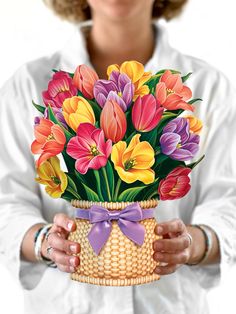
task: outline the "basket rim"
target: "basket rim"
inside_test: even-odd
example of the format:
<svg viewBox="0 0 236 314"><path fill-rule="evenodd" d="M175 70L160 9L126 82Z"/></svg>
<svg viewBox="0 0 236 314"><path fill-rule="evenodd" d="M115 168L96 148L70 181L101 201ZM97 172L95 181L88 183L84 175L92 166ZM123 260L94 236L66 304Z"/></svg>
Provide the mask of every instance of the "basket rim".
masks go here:
<svg viewBox="0 0 236 314"><path fill-rule="evenodd" d="M135 203L139 203L139 204L142 209L146 209L153 208L157 207L158 203L158 199L154 199L138 201L124 202L125 201L119 202L110 202L104 201L96 202L98 201L79 200L75 199L70 201L72 206L77 208L88 209L93 205L98 205L102 206L107 209L112 210L118 210L123 209L129 205Z"/></svg>

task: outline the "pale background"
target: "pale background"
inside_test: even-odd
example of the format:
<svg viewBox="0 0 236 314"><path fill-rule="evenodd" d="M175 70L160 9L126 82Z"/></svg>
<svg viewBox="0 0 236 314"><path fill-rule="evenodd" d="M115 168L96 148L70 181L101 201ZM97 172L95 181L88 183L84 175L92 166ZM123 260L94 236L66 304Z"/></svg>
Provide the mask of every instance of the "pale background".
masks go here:
<svg viewBox="0 0 236 314"><path fill-rule="evenodd" d="M45 8L41 0L34 1L30 0L1 0L0 9L0 86L23 63L54 51L61 47L72 32L73 28L70 24L61 21ZM205 60L212 64L226 74L230 79L232 83L236 86L235 72L236 68L236 48L234 30L236 26L235 12L236 8L235 0L190 0L183 15L168 24L170 43L183 52ZM236 275L236 269L233 269L220 287L214 289L209 292L209 298L211 314L235 314L234 298L235 294L234 290ZM0 265L0 291L1 313L8 314L23 314L23 300L21 291L11 277L7 270Z"/></svg>

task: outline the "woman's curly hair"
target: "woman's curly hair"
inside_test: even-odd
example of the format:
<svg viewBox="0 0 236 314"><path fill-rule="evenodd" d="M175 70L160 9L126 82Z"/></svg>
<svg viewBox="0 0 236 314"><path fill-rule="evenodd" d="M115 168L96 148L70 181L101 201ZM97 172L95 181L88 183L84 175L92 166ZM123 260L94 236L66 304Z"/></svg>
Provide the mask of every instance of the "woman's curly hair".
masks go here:
<svg viewBox="0 0 236 314"><path fill-rule="evenodd" d="M53 11L63 19L76 23L82 21L87 20L91 18L91 12L86 0L43 0ZM178 15L181 11L184 5L188 0L155 0L154 2L152 16L157 19L162 18L169 20Z"/></svg>

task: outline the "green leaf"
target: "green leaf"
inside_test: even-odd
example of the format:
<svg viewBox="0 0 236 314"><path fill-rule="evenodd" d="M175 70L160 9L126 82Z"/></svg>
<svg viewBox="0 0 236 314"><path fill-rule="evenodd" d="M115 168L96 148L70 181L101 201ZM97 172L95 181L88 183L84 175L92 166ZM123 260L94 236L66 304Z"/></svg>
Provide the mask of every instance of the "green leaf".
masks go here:
<svg viewBox="0 0 236 314"><path fill-rule="evenodd" d="M67 143L74 135L72 134L65 128L64 127L61 123L62 122L59 122L55 116L53 111L50 105L48 107L48 111L49 119L56 124L58 124L62 129L66 137Z"/></svg>
<svg viewBox="0 0 236 314"><path fill-rule="evenodd" d="M93 100L86 99L92 107L94 112L96 121L100 122L98 121L100 121L100 117L102 109L97 103L96 101L91 101Z"/></svg>
<svg viewBox="0 0 236 314"><path fill-rule="evenodd" d="M147 141L152 145L150 146L154 147L156 146L157 136L157 128L153 129L152 131L148 132L143 132L141 136L142 141Z"/></svg>
<svg viewBox="0 0 236 314"><path fill-rule="evenodd" d="M46 109L45 107L37 104L32 100L32 103L37 110L41 113L44 114L44 113Z"/></svg>
<svg viewBox="0 0 236 314"><path fill-rule="evenodd" d="M185 162L172 159L168 157L168 158L163 161L157 165L155 164L156 169L155 170L156 175L161 179L165 177L174 169L179 166L183 166L186 167Z"/></svg>
<svg viewBox="0 0 236 314"><path fill-rule="evenodd" d="M71 177L67 174L68 182L69 187L70 187L75 191L77 192L77 188L74 182Z"/></svg>
<svg viewBox="0 0 236 314"><path fill-rule="evenodd" d="M101 186L101 182L99 172L98 170L93 170L96 181L97 192L99 196L100 200L100 201L104 201L104 199L102 193Z"/></svg>
<svg viewBox="0 0 236 314"><path fill-rule="evenodd" d="M108 160L105 169L106 167L106 171L109 185L111 193L111 196L113 200L114 192L114 173L113 168L110 161Z"/></svg>
<svg viewBox="0 0 236 314"><path fill-rule="evenodd" d="M100 201L98 194L91 189L91 188L86 185L87 184L82 183L83 186L86 192L87 196L87 200L92 201Z"/></svg>
<svg viewBox="0 0 236 314"><path fill-rule="evenodd" d="M192 169L194 168L204 159L205 155L204 155L200 157L197 161L192 163L188 165L185 166Z"/></svg>
<svg viewBox="0 0 236 314"><path fill-rule="evenodd" d="M72 194L67 191L65 191L61 196L61 198L67 200L65 201L72 202L70 201L76 198L72 195Z"/></svg>
<svg viewBox="0 0 236 314"><path fill-rule="evenodd" d="M86 180L84 175L80 174L78 171L74 169L74 171L75 175L79 182L86 184L87 184Z"/></svg>
<svg viewBox="0 0 236 314"><path fill-rule="evenodd" d="M188 104L192 104L198 101L202 101L202 99L200 98L195 98L197 99L193 99L188 102Z"/></svg>
<svg viewBox="0 0 236 314"><path fill-rule="evenodd" d="M129 188L125 190L119 195L118 200L119 201L134 201L134 200L141 191L147 187L145 186L139 186L141 187L137 187Z"/></svg>
<svg viewBox="0 0 236 314"><path fill-rule="evenodd" d="M186 75L181 77L183 83L184 82L192 75L192 72L190 72Z"/></svg>
<svg viewBox="0 0 236 314"><path fill-rule="evenodd" d="M149 199L153 194L155 191L157 195L158 194L157 191L159 183L159 178L156 178L154 182L147 186L146 187L146 188L143 195L142 194L142 199L145 200Z"/></svg>

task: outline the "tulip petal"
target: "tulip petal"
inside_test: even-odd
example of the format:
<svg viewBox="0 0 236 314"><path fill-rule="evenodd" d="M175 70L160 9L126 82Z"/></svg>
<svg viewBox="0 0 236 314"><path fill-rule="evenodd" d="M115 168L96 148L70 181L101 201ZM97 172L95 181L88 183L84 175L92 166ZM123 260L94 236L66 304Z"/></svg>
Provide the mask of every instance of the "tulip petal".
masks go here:
<svg viewBox="0 0 236 314"><path fill-rule="evenodd" d="M143 142L138 143L133 150L133 151L130 158L133 159L135 159L135 164L133 168L134 169L146 169L153 166L154 162L155 162L154 155L154 151L152 147L147 141L143 141Z"/></svg>
<svg viewBox="0 0 236 314"><path fill-rule="evenodd" d="M65 135L63 131L59 125L53 125L51 129L53 135L55 139L59 144L64 145L66 141L66 139Z"/></svg>
<svg viewBox="0 0 236 314"><path fill-rule="evenodd" d="M131 156L134 149L140 142L140 138L141 134L138 134L134 135L129 144L122 157L122 160L123 166L127 160L131 159Z"/></svg>
<svg viewBox="0 0 236 314"><path fill-rule="evenodd" d="M90 161L91 161L91 158L88 156L84 156L86 157L79 158L76 160L75 165L76 170L80 173L83 174L87 173Z"/></svg>
<svg viewBox="0 0 236 314"><path fill-rule="evenodd" d="M175 151L177 146L181 139L180 135L173 133L168 132L163 134L162 134L160 138L160 142L161 148L162 153L166 155L170 155Z"/></svg>
<svg viewBox="0 0 236 314"><path fill-rule="evenodd" d="M38 142L35 140L34 140L31 145L31 152L34 154L41 154L43 152L41 148L42 146L42 144Z"/></svg>
<svg viewBox="0 0 236 314"><path fill-rule="evenodd" d="M180 94L182 98L183 96L183 100L187 101L188 100L192 97L192 92L190 88L186 86L183 86L181 91Z"/></svg>
<svg viewBox="0 0 236 314"><path fill-rule="evenodd" d="M170 75L172 75L171 71L170 70L166 70L163 74L160 79L160 82L164 82L165 84L165 82Z"/></svg>
<svg viewBox="0 0 236 314"><path fill-rule="evenodd" d="M166 95L167 95L166 91L166 87L165 83L161 82L159 82L156 86L155 92L155 96L159 104L163 105L165 103L166 99Z"/></svg>

